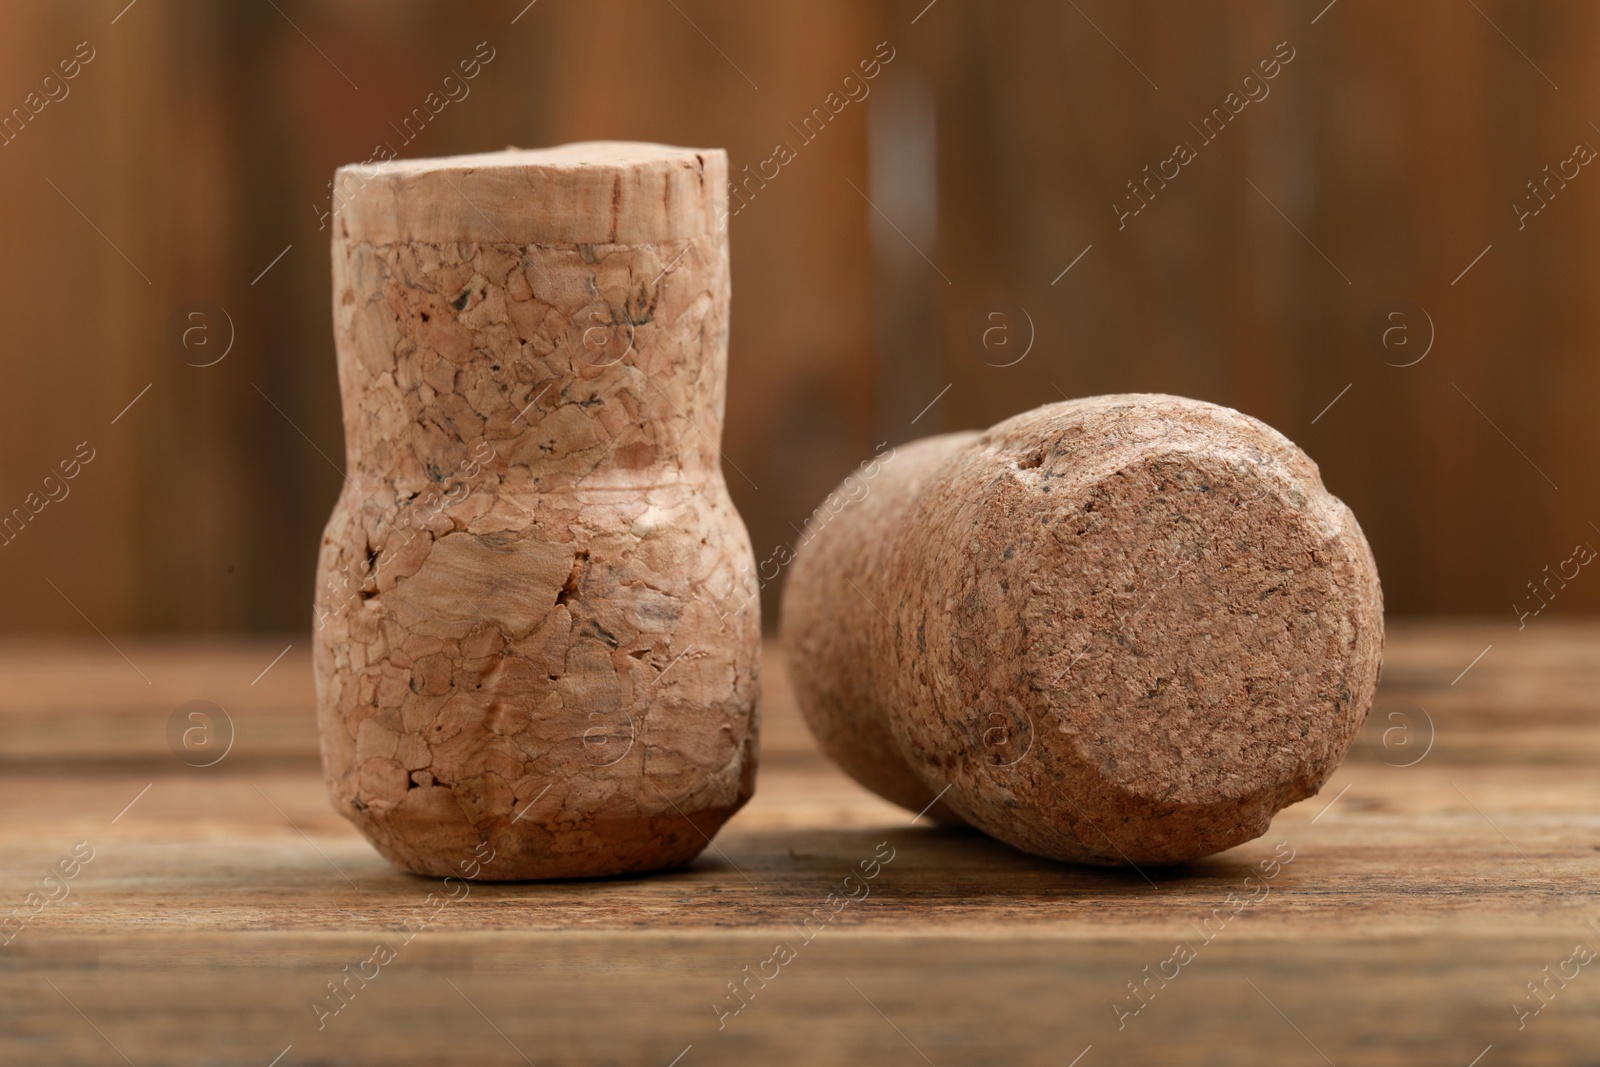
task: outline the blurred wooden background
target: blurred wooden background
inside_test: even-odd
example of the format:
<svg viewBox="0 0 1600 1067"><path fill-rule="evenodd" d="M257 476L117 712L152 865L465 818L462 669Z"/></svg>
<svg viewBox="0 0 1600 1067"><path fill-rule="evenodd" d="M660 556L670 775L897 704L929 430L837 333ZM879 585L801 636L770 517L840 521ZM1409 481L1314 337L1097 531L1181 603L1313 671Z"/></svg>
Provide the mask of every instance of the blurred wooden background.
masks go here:
<svg viewBox="0 0 1600 1067"><path fill-rule="evenodd" d="M1594 342L1600 303L1584 297L1596 272L1600 176L1543 185L1548 203L1519 230L1513 202L1537 205L1527 184L1600 139L1595 5L1477 0L1230 3L783 0L557 0L472 2L105 0L73 5L22 1L0 7L0 109L23 108L0 150L0 319L6 330L0 412L0 512L59 495L0 547L0 628L85 633L303 629L309 619L316 540L338 488L342 455L330 325L327 232L317 227L335 165L368 158L379 141L420 156L608 137L727 147L736 171L787 143L796 153L732 221L735 287L727 437L730 485L762 558L788 541L828 489L881 441L986 424L1061 395L1164 390L1228 404L1268 421L1305 447L1373 540L1391 612L1509 612L1585 541L1600 547ZM1123 230L1113 206L1232 92L1286 41L1295 58ZM394 130L483 41L495 54L469 88L403 148ZM794 129L884 43L893 60L807 144ZM1553 613L1600 607L1600 579L1584 575L1545 590ZM1403 349L1375 344L1373 324L1398 300L1410 301ZM43 481L83 441L95 456L69 483ZM94 54L69 82L43 82L83 41ZM202 323L208 350L176 345L174 324Z"/></svg>

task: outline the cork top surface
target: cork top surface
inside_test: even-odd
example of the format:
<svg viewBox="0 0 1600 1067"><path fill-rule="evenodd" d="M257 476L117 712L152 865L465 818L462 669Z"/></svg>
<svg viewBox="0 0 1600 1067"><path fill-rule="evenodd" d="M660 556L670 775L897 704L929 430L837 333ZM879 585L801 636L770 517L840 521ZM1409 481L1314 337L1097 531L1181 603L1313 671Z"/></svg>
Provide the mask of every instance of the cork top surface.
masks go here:
<svg viewBox="0 0 1600 1067"><path fill-rule="evenodd" d="M712 231L725 211L726 153L721 149L699 149L640 142L605 141L421 159L380 160L344 165L336 172L333 194L338 207L337 237L370 243L471 241L525 245L650 244L686 239Z"/></svg>

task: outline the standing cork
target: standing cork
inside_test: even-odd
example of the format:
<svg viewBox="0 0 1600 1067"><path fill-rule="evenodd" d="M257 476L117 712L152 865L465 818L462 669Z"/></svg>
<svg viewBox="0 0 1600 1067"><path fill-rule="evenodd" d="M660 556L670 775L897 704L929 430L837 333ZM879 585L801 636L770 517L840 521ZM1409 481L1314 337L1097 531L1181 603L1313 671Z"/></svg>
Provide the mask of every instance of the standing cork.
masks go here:
<svg viewBox="0 0 1600 1067"><path fill-rule="evenodd" d="M1207 855L1260 836L1281 807L1314 794L1341 761L1371 704L1382 646L1382 604L1375 563L1352 513L1323 488L1315 465L1282 434L1231 409L1170 396L1124 394L1047 405L979 433L930 438L896 450L862 499L817 528L790 570L781 621L800 705L825 751L859 782L909 809L971 826L1036 855L1096 864L1174 863Z"/></svg>
<svg viewBox="0 0 1600 1067"><path fill-rule="evenodd" d="M334 309L348 476L324 535L317 574L315 657L322 755L333 804L394 864L417 873L519 879L597 876L684 865L752 794L756 767L759 613L742 588L755 560L720 471L729 296L723 151L595 142L558 148L342 167L336 179L333 255Z"/></svg>

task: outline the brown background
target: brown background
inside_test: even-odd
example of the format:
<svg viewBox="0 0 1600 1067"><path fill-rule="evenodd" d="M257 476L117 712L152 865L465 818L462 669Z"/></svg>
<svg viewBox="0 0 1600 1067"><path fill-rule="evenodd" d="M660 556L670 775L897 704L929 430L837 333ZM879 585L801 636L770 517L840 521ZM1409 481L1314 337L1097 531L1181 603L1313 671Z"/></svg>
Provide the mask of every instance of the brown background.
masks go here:
<svg viewBox="0 0 1600 1067"><path fill-rule="evenodd" d="M668 0L437 3L99 0L84 4L9 3L0 8L0 108L10 110L84 39L96 57L0 154L0 321L6 330L0 412L0 511L17 506L85 439L97 457L0 555L0 627L68 633L303 629L309 617L316 540L339 486L340 433L329 312L327 232L317 229L334 166L366 158L480 40L496 50L464 101L450 104L401 154L434 155L600 137L727 147L736 171L788 141L797 154L732 222L735 287L727 436L730 486L762 557L787 540L833 483L883 441L987 424L1062 395L1161 390L1222 402L1268 421L1307 448L1373 540L1391 611L1501 614L1581 539L1600 546L1593 345L1600 178L1583 171L1521 232L1511 207L1541 170L1600 140L1594 4L1428 3L1039 3ZM1112 204L1145 164L1155 164L1284 40L1296 56L1229 128L1119 233ZM237 335L226 360L205 369L185 365L168 335L179 310L197 300L224 307ZM1438 336L1421 364L1387 367L1368 325L1397 298L1425 307ZM864 103L851 103L808 145L791 129L885 40L895 52ZM1558 593L1554 613L1600 607L1600 580L1584 574Z"/></svg>

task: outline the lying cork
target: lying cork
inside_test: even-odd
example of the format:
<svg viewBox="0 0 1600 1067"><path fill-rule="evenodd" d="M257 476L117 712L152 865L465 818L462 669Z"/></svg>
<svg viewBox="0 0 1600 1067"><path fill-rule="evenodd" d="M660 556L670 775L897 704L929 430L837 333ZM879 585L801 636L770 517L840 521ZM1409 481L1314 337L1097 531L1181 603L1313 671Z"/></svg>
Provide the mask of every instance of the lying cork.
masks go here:
<svg viewBox="0 0 1600 1067"><path fill-rule="evenodd" d="M1176 863L1212 854L1262 835L1280 808L1315 794L1339 764L1368 712L1378 675L1383 635L1381 593L1372 555L1351 511L1323 488L1316 466L1293 443L1259 421L1219 406L1168 395L1114 395L1046 405L980 432L935 436L895 450L861 499L814 529L791 569L782 607L782 628L800 707L824 750L853 778L893 802L949 823L966 823L1027 852L1062 860L1107 865Z"/></svg>
<svg viewBox="0 0 1600 1067"><path fill-rule="evenodd" d="M649 870L687 864L752 793L756 762L760 612L745 588L755 559L720 472L729 292L723 151L598 142L558 148L342 167L336 179L333 248L334 312L348 476L324 535L317 576L315 657L323 763L333 803L397 866L426 875L458 874L477 857L485 879L567 878Z"/></svg>

